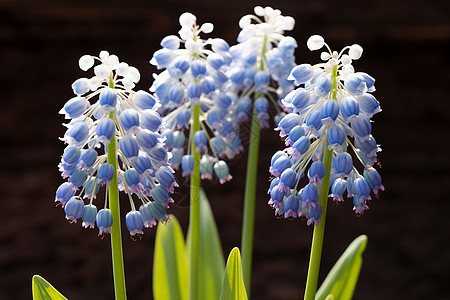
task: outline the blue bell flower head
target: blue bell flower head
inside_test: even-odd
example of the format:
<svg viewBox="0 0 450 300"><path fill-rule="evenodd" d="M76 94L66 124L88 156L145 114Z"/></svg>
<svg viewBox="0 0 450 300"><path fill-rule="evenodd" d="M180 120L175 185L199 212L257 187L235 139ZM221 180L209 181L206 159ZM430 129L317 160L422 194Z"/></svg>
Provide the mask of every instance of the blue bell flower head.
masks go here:
<svg viewBox="0 0 450 300"><path fill-rule="evenodd" d="M177 121L176 129L180 129L184 128L189 129L189 123L191 116L191 110L189 109L184 108L180 109L176 117Z"/></svg>
<svg viewBox="0 0 450 300"><path fill-rule="evenodd" d="M173 147L173 132L172 130L167 128L162 131L161 136L164 140L165 139L164 143L167 148L170 149Z"/></svg>
<svg viewBox="0 0 450 300"><path fill-rule="evenodd" d="M255 104L255 109L257 113L257 117L260 123L260 128L269 128L269 113L268 115L269 105L268 100L264 97L260 97L255 100L254 106Z"/></svg>
<svg viewBox="0 0 450 300"><path fill-rule="evenodd" d="M320 183L326 172L326 168L322 161L314 161L311 165L309 169L307 174L310 181L310 183Z"/></svg>
<svg viewBox="0 0 450 300"><path fill-rule="evenodd" d="M343 152L343 146L346 137L344 132L339 125L335 125L331 127L330 127L327 134L327 138L329 143L328 148L328 149L332 149L339 153Z"/></svg>
<svg viewBox="0 0 450 300"><path fill-rule="evenodd" d="M199 80L205 76L207 71L205 63L201 60L197 59L197 60L192 61L190 68L191 68L191 72L194 77L195 80Z"/></svg>
<svg viewBox="0 0 450 300"><path fill-rule="evenodd" d="M224 83L225 84L228 80L229 79L228 77L224 72L220 71L217 71L213 73L212 76L215 82L216 86L217 89L221 89Z"/></svg>
<svg viewBox="0 0 450 300"><path fill-rule="evenodd" d="M267 194L271 194L270 193L273 187L277 186L280 182L280 179L278 178L273 178L270 183L269 190L268 188Z"/></svg>
<svg viewBox="0 0 450 300"><path fill-rule="evenodd" d="M99 186L97 181L93 176L85 181L84 187L84 191L85 193L84 198L93 199L95 199L97 194L99 190Z"/></svg>
<svg viewBox="0 0 450 300"><path fill-rule="evenodd" d="M313 207L313 208L319 205L318 203L319 197L317 189L315 185L310 183L309 182L302 190L301 195L303 203L303 208L309 208Z"/></svg>
<svg viewBox="0 0 450 300"><path fill-rule="evenodd" d="M263 93L267 92L268 87L270 82L270 78L268 73L265 71L259 71L255 73L254 79L255 91L258 91Z"/></svg>
<svg viewBox="0 0 450 300"><path fill-rule="evenodd" d="M61 203L62 207L64 208L67 202L74 196L76 192L71 184L67 182L65 182L59 186L56 192L55 201Z"/></svg>
<svg viewBox="0 0 450 300"><path fill-rule="evenodd" d="M65 118L68 119L75 119L79 117L89 108L90 104L84 97L74 97L69 100L59 112L61 114L65 114Z"/></svg>
<svg viewBox="0 0 450 300"><path fill-rule="evenodd" d="M106 234L110 234L111 232L111 227L113 223L113 218L111 210L107 208L104 208L99 211L98 212L96 218L97 227L99 228L99 236L102 236Z"/></svg>
<svg viewBox="0 0 450 300"><path fill-rule="evenodd" d="M75 196L74 196L67 202L64 208L64 210L66 214L66 219L70 221L72 223L76 223L77 219L81 218L84 212L84 202L79 197Z"/></svg>
<svg viewBox="0 0 450 300"><path fill-rule="evenodd" d="M224 58L220 55L216 53L213 53L209 54L206 60L209 65L216 70L219 70L224 64Z"/></svg>
<svg viewBox="0 0 450 300"><path fill-rule="evenodd" d="M154 109L154 110L160 107L159 101L152 95L145 91L141 90L138 90L133 96L132 101L139 109L143 110L150 109Z"/></svg>
<svg viewBox="0 0 450 300"><path fill-rule="evenodd" d="M212 179L213 168L213 164L214 158L206 154L204 154L201 159L200 162L199 167L200 169L201 179Z"/></svg>
<svg viewBox="0 0 450 300"><path fill-rule="evenodd" d="M182 176L184 177L188 176L192 176L194 167L195 160L193 155L184 155L182 158L181 163L182 171Z"/></svg>
<svg viewBox="0 0 450 300"><path fill-rule="evenodd" d="M330 198L331 196L336 203L342 202L344 201L343 196L343 195L347 188L347 183L345 179L341 178L337 178L333 183L332 187L331 188L331 193L329 196Z"/></svg>
<svg viewBox="0 0 450 300"><path fill-rule="evenodd" d="M188 96L191 103L191 104L195 105L199 102L202 92L201 86L198 84L194 82L187 85L186 91Z"/></svg>
<svg viewBox="0 0 450 300"><path fill-rule="evenodd" d="M76 168L73 172L70 178L70 180L69 182L75 187L79 188L84 185L85 182L88 176L88 173L82 169Z"/></svg>
<svg viewBox="0 0 450 300"><path fill-rule="evenodd" d="M298 47L298 45L296 41L293 37L287 36L286 36L282 38L278 44L278 48L284 57L293 56L296 48Z"/></svg>
<svg viewBox="0 0 450 300"><path fill-rule="evenodd" d="M149 208L149 206L151 202L147 203L140 206L139 211L143 220L144 226L146 228L152 228L152 227L157 225L157 222L151 212Z"/></svg>
<svg viewBox="0 0 450 300"><path fill-rule="evenodd" d="M67 146L64 150L62 158L63 163L67 164L68 165L75 165L79 162L81 155L81 150L76 146Z"/></svg>
<svg viewBox="0 0 450 300"><path fill-rule="evenodd" d="M83 144L87 139L89 134L89 129L87 125L83 122L75 122L75 123L68 125L70 126L66 132L64 137L64 141L68 144L71 145L75 145L79 146Z"/></svg>
<svg viewBox="0 0 450 300"><path fill-rule="evenodd" d="M160 115L156 111L147 109L142 112L141 117L141 127L145 129L147 129L154 132L158 132L160 129L162 125L162 119Z"/></svg>
<svg viewBox="0 0 450 300"><path fill-rule="evenodd" d="M377 197L379 190L384 191L385 188L382 184L382 182L380 174L373 168L367 168L369 169L364 169L364 171L363 175L372 190Z"/></svg>
<svg viewBox="0 0 450 300"><path fill-rule="evenodd" d="M368 90L367 83L364 78L361 74L353 73L354 74L349 74L346 78L344 82L344 85L348 92L353 95L361 95L367 92Z"/></svg>
<svg viewBox="0 0 450 300"><path fill-rule="evenodd" d="M339 105L337 101L333 99L329 99L324 101L321 107L321 120L323 125L328 126L333 126L337 117L339 113Z"/></svg>
<svg viewBox="0 0 450 300"><path fill-rule="evenodd" d="M354 197L355 193L354 189L353 184L355 178L354 178L351 176L350 175L347 179L347 198L351 198Z"/></svg>
<svg viewBox="0 0 450 300"><path fill-rule="evenodd" d="M353 162L352 158L350 154L346 152L344 152L337 155L333 158L333 165L337 175L346 177L349 176L353 169Z"/></svg>
<svg viewBox="0 0 450 300"><path fill-rule="evenodd" d="M234 68L231 72L229 76L232 83L239 87L244 86L245 70L244 68Z"/></svg>
<svg viewBox="0 0 450 300"><path fill-rule="evenodd" d="M138 172L133 168L129 168L131 169L126 170L123 175L126 183L128 187L128 192L132 194L132 193L136 193L142 189L142 184L140 184L140 176Z"/></svg>
<svg viewBox="0 0 450 300"><path fill-rule="evenodd" d="M64 179L71 176L73 174L74 170L78 168L76 164L73 164L69 165L63 162L60 162L62 163L58 164L59 171L61 172L61 175Z"/></svg>
<svg viewBox="0 0 450 300"><path fill-rule="evenodd" d="M169 88L168 97L169 102L175 107L176 107L180 106L185 96L185 90L180 84L176 84L174 85L173 85Z"/></svg>
<svg viewBox="0 0 450 300"><path fill-rule="evenodd" d="M245 68L243 75L242 84L245 88L249 88L250 87L254 84L255 80L255 75L257 72L258 71L252 68L247 68L246 70Z"/></svg>
<svg viewBox="0 0 450 300"><path fill-rule="evenodd" d="M202 90L205 95L209 95L216 90L216 87L215 82L213 78L209 76L205 76L205 77L201 79L200 84Z"/></svg>
<svg viewBox="0 0 450 300"><path fill-rule="evenodd" d="M128 212L125 219L127 228L129 230L130 234L132 237L137 234L143 234L143 230L144 222L140 212L135 210Z"/></svg>
<svg viewBox="0 0 450 300"><path fill-rule="evenodd" d="M157 50L154 54L152 58L150 61L151 64L156 66L158 70L159 69L166 68L172 61L174 57L174 55L172 51L168 49L162 49Z"/></svg>
<svg viewBox="0 0 450 300"><path fill-rule="evenodd" d="M381 111L380 103L378 101L374 96L368 93L366 93L359 96L357 96L357 101L362 112L364 112L370 118L375 114Z"/></svg>
<svg viewBox="0 0 450 300"><path fill-rule="evenodd" d="M299 86L297 85L303 84L309 81L313 78L314 74L314 70L312 66L309 64L302 64L296 66L292 69L288 78L288 80L295 80L294 85Z"/></svg>
<svg viewBox="0 0 450 300"><path fill-rule="evenodd" d="M155 202L167 207L168 207L168 203L173 203L173 201L170 196L169 192L167 189L160 185L159 185L155 187L150 191L151 196Z"/></svg>
<svg viewBox="0 0 450 300"><path fill-rule="evenodd" d="M190 65L189 61L184 57L180 56L177 56L174 60L171 65L168 69L169 74L174 78L178 79L182 78L185 73L189 69Z"/></svg>
<svg viewBox="0 0 450 300"><path fill-rule="evenodd" d="M96 128L97 138L97 142L100 143L104 144L106 146L114 135L115 134L116 126L113 120L107 117L100 120Z"/></svg>
<svg viewBox="0 0 450 300"><path fill-rule="evenodd" d="M355 139L355 146L363 152L368 156L371 157L376 156L376 153L380 152L381 148L377 145L376 141L371 134L367 139L363 140L358 138Z"/></svg>
<svg viewBox="0 0 450 300"><path fill-rule="evenodd" d="M159 221L163 223L166 223L169 219L167 212L166 206L160 204L156 202L152 202L148 203L148 209L153 216L154 216L155 220Z"/></svg>
<svg viewBox="0 0 450 300"><path fill-rule="evenodd" d="M73 83L71 87L72 87L73 91L76 95L80 96L90 91L89 83L89 79L87 78L79 78Z"/></svg>
<svg viewBox="0 0 450 300"><path fill-rule="evenodd" d="M238 121L243 122L247 121L248 120L251 113L252 108L253 104L250 98L251 97L242 97L240 98L239 98L237 106L237 117Z"/></svg>
<svg viewBox="0 0 450 300"><path fill-rule="evenodd" d="M363 141L369 138L372 128L371 123L369 117L361 113L358 117L351 121L350 125L355 134Z"/></svg>
<svg viewBox="0 0 450 300"><path fill-rule="evenodd" d="M292 164L290 160L287 156L280 156L280 157L275 160L275 161L271 166L269 172L276 177L280 177L281 173L288 168L289 168L293 165Z"/></svg>
<svg viewBox="0 0 450 300"><path fill-rule="evenodd" d="M157 146L151 149L151 151L147 151L147 154L153 159L153 163L157 165L155 167L163 166L167 165L167 162L171 159L172 155L172 153L168 152L166 148L161 144L158 144Z"/></svg>
<svg viewBox="0 0 450 300"><path fill-rule="evenodd" d="M321 111L317 109L315 109L309 114L305 121L306 129L305 131L308 133L310 132L316 136L320 135L319 134L318 132L322 126L321 117Z"/></svg>
<svg viewBox="0 0 450 300"><path fill-rule="evenodd" d="M292 147L295 142L301 137L305 135L305 132L302 126L300 125L296 125L289 131L288 136L285 141L285 145L288 146Z"/></svg>
<svg viewBox="0 0 450 300"><path fill-rule="evenodd" d="M107 87L100 93L99 100L99 102L101 107L101 111L105 114L110 112L114 110L117 103L117 94L114 89Z"/></svg>
<svg viewBox="0 0 450 300"><path fill-rule="evenodd" d="M152 165L151 161L148 155L141 153L140 153L137 158L132 163L133 168L137 171L140 176L143 177L150 175L153 175L154 169Z"/></svg>
<svg viewBox="0 0 450 300"><path fill-rule="evenodd" d="M271 166L273 165L278 158L282 156L287 157L288 157L284 151L278 150L277 152L272 155L271 160Z"/></svg>
<svg viewBox="0 0 450 300"><path fill-rule="evenodd" d="M98 185L102 186L104 185L109 186L110 182L112 179L114 175L114 169L112 165L108 163L104 163L102 164L101 164L97 172Z"/></svg>
<svg viewBox="0 0 450 300"><path fill-rule="evenodd" d="M293 158L298 158L305 153L309 148L311 144L311 143L310 139L305 136L302 136L298 139L296 140L292 146L289 151Z"/></svg>
<svg viewBox="0 0 450 300"><path fill-rule="evenodd" d="M231 97L226 94L227 93L220 92L217 97L215 104L218 108L218 109L225 110L231 105L232 101Z"/></svg>
<svg viewBox="0 0 450 300"><path fill-rule="evenodd" d="M353 182L353 186L355 194L359 199L359 201L362 201L371 200L370 194L371 190L371 189L368 183L364 177L357 177Z"/></svg>
<svg viewBox="0 0 450 300"><path fill-rule="evenodd" d="M332 85L331 80L326 76L321 76L316 79L316 80L314 88L314 93L319 97L325 97L331 91Z"/></svg>
<svg viewBox="0 0 450 300"><path fill-rule="evenodd" d="M139 120L139 113L134 109L130 108L122 111L119 117L122 128L126 131L132 131L130 132L135 133L138 131L140 123Z"/></svg>
<svg viewBox="0 0 450 300"><path fill-rule="evenodd" d="M216 175L219 179L219 182L222 184L232 179L232 177L229 173L229 169L228 166L225 161L221 160L214 164L214 171Z"/></svg>
<svg viewBox="0 0 450 300"><path fill-rule="evenodd" d="M177 187L178 185L175 180L172 170L166 167L161 167L155 174L156 179L157 179L161 186L171 193L175 192L174 191L174 187Z"/></svg>
<svg viewBox="0 0 450 300"><path fill-rule="evenodd" d="M160 44L162 47L170 50L174 50L179 49L180 45L180 38L174 35L170 35L163 38Z"/></svg>
<svg viewBox="0 0 450 300"><path fill-rule="evenodd" d="M82 221L82 226L86 228L94 228L97 214L97 208L96 206L92 204L89 204L84 206L84 209L82 217L83 223Z"/></svg>
<svg viewBox="0 0 450 300"><path fill-rule="evenodd" d="M87 171L88 169L92 167L95 162L96 162L98 155L97 151L91 148L83 150L82 151L78 166L83 169Z"/></svg>
<svg viewBox="0 0 450 300"><path fill-rule="evenodd" d="M208 111L207 116L207 120L210 126L214 129L219 125L222 118L222 114L219 110L215 109L212 109Z"/></svg>
<svg viewBox="0 0 450 300"><path fill-rule="evenodd" d="M211 47L214 52L228 52L230 48L229 44L223 39L221 38L215 38L210 41L211 43Z"/></svg>
<svg viewBox="0 0 450 300"><path fill-rule="evenodd" d="M283 204L283 200L286 194L284 190L285 189L280 189L278 185L276 185L270 190L270 194L271 198L269 201L269 205L270 205L274 208L278 208L282 206Z"/></svg>
<svg viewBox="0 0 450 300"><path fill-rule="evenodd" d="M297 111L300 111L307 107L309 103L311 98L309 93L306 89L302 88L297 89L292 92L294 92L292 96L291 106L289 106L293 108Z"/></svg>
<svg viewBox="0 0 450 300"><path fill-rule="evenodd" d="M173 148L184 148L184 143L185 145L186 138L183 132L181 131L174 131L173 134Z"/></svg>
<svg viewBox="0 0 450 300"><path fill-rule="evenodd" d="M289 134L292 129L296 126L300 125L301 121L301 117L297 114L295 113L291 113L286 115L282 118L278 124L278 127L274 130L279 130L280 132L280 137L284 137L288 134Z"/></svg>
<svg viewBox="0 0 450 300"><path fill-rule="evenodd" d="M349 96L344 98L343 98L340 105L341 113L345 121L348 123L354 119L359 115L360 108L358 102L353 97Z"/></svg>
<svg viewBox="0 0 450 300"><path fill-rule="evenodd" d="M139 145L135 138L129 135L124 135L119 141L119 148L125 158L131 162L136 159L137 159L139 151Z"/></svg>
<svg viewBox="0 0 450 300"><path fill-rule="evenodd" d="M315 224L317 227L319 224L319 219L321 218L322 214L322 209L320 205L318 203L316 206L308 208L308 214L309 218L307 222L307 225Z"/></svg>
<svg viewBox="0 0 450 300"><path fill-rule="evenodd" d="M216 127L217 132L216 134L220 135L226 139L228 143L230 140L230 139L236 136L235 128L232 126L234 125L231 121L225 120L221 120L220 123L220 125Z"/></svg>
<svg viewBox="0 0 450 300"><path fill-rule="evenodd" d="M213 151L220 157L222 157L226 152L227 147L226 143L223 138L224 137L218 136L217 136L210 139L210 145Z"/></svg>
<svg viewBox="0 0 450 300"><path fill-rule="evenodd" d="M139 145L143 149L148 152L152 151L157 145L161 144L162 136L159 134L146 129L143 129L139 130L135 136L136 136L136 140Z"/></svg>
<svg viewBox="0 0 450 300"><path fill-rule="evenodd" d="M300 208L300 199L298 195L293 194L289 196L284 200L284 218L297 218L298 216L298 212Z"/></svg>
<svg viewBox="0 0 450 300"><path fill-rule="evenodd" d="M235 155L245 150L243 146L240 137L236 134L228 139L229 144L227 146Z"/></svg>
<svg viewBox="0 0 450 300"><path fill-rule="evenodd" d="M365 82L368 89L372 89L374 87L375 79L371 76L364 72L356 72L355 74L363 77Z"/></svg>
<svg viewBox="0 0 450 300"><path fill-rule="evenodd" d="M170 160L169 161L170 167L176 170L178 170L179 167L181 163L183 155L184 155L184 150L179 148L174 148L172 151L172 156Z"/></svg>
<svg viewBox="0 0 450 300"><path fill-rule="evenodd" d="M367 206L365 201L360 199L359 197L355 195L353 198L354 210L356 215L359 216L365 213L363 212L370 208Z"/></svg>
<svg viewBox="0 0 450 300"><path fill-rule="evenodd" d="M287 194L294 187L298 180L298 178L296 172L291 168L287 168L281 173L279 183L279 188L284 190Z"/></svg>
<svg viewBox="0 0 450 300"><path fill-rule="evenodd" d="M193 139L194 139L194 143L196 147L196 152L201 153L205 152L206 149L207 151L207 144L208 140L206 132L203 130L199 130L195 132Z"/></svg>

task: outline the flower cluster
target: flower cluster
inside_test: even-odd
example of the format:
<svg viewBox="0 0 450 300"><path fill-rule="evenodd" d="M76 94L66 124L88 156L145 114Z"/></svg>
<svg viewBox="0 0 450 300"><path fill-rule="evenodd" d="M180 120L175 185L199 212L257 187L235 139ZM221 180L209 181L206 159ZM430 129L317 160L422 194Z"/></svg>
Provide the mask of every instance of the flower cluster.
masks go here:
<svg viewBox="0 0 450 300"><path fill-rule="evenodd" d="M229 45L222 39L217 38L204 40L200 37L200 33L208 34L213 31L213 26L210 22L199 26L196 22L196 17L190 13L183 13L179 19L181 29L178 36L170 35L164 38L161 42L162 49L155 52L150 62L158 68L165 70L156 76L150 91L155 93L162 105L160 111L165 114L164 121L167 128L161 133L167 140L167 145L173 154L170 164L174 169L178 169L181 163L182 176L191 176L194 168L194 158L190 144L192 138L196 147L195 151L201 153L200 170L202 179L212 179L214 173L222 184L231 179L228 166L224 158L232 158L243 150L240 138L229 114L229 109L234 101L232 94L224 88L228 78L225 72L232 59L229 50ZM192 123L193 109L199 104L199 112L200 130L194 132L191 127ZM186 139L188 146L185 152Z"/></svg>
<svg viewBox="0 0 450 300"><path fill-rule="evenodd" d="M152 227L159 221L168 221L166 210L172 200L170 194L177 185L168 162L171 156L166 147L166 139L159 133L162 129L162 119L157 110L160 106L159 101L150 94L141 90L136 92L132 90L141 77L138 70L124 62L120 62L117 56L101 51L99 57L87 55L82 56L79 61L80 68L85 71L93 67L95 76L88 78L80 78L71 85L76 96L68 101L60 112L71 121L64 126L68 128L62 139L67 145L62 156L59 167L63 177L69 179L57 189L56 200L64 209L68 220L75 222L81 218L83 226L93 228L96 222L100 235L109 233L113 220L109 205L108 188L105 193L104 208L97 212L97 208L93 203L101 186L109 187L111 183L117 184L119 190L124 191L129 197L131 209L126 216L126 224L131 235L141 234L143 227ZM136 210L132 194L139 199L140 207ZM94 67L96 60L100 63Z"/></svg>
<svg viewBox="0 0 450 300"><path fill-rule="evenodd" d="M324 62L316 65L302 64L293 68L288 79L293 80L298 88L290 92L282 101L283 105L289 109L289 113L281 119L276 129L285 140L287 148L274 154L271 160L270 172L274 177L271 182L269 193L271 197L269 203L275 210L275 214L286 218L303 216L308 219L308 225L313 223L317 225L322 214L322 209L319 203L319 192L322 180L327 175L331 177L328 189L322 189L337 202L343 201L345 190L348 198L353 198L354 211L358 216L368 209L367 203L371 200L371 192L377 195L380 190L384 190L379 173L372 167L377 161L377 152L382 151L372 135L371 117L381 111L379 103L373 95L375 79L364 72L355 72L352 61L361 58L363 48L358 45L347 46L339 53L330 49L321 36L315 35L309 38L307 45L310 50L317 50L326 47L329 51L321 53L321 58ZM364 167L363 175L359 173L349 152L353 150L354 156ZM306 174L309 181L304 187L300 188L300 179ZM326 159L327 155L332 157L329 164Z"/></svg>
<svg viewBox="0 0 450 300"><path fill-rule="evenodd" d="M231 84L231 88L238 97L235 106L235 111L237 123L245 122L251 113L252 103L250 97L253 93L255 99L254 106L261 128L269 128L269 100L278 112L278 118L283 114L278 101L294 88L293 83L287 79L291 69L295 66L294 52L297 44L294 38L283 35L284 31L293 29L295 22L292 17L282 16L279 10L268 7L255 6L255 15L247 15L241 18L239 25L242 29L238 36L238 44L231 47L230 52L233 59L228 71ZM277 99L274 99L273 94L277 94Z"/></svg>

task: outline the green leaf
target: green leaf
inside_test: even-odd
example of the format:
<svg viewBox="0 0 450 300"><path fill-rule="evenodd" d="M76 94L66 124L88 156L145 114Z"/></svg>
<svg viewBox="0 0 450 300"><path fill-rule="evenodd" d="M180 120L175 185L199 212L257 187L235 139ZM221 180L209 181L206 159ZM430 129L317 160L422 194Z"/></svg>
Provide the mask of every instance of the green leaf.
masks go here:
<svg viewBox="0 0 450 300"><path fill-rule="evenodd" d="M231 250L231 251L227 261L226 272L223 281L222 291L221 295L220 300L247 300L247 295L243 279L242 271L241 258L239 249L236 247Z"/></svg>
<svg viewBox="0 0 450 300"><path fill-rule="evenodd" d="M159 223L156 234L153 269L153 294L155 300L181 300L188 299L188 258L184 249L185 245L184 241L184 237L179 223L175 216L169 215L170 220L166 225Z"/></svg>
<svg viewBox="0 0 450 300"><path fill-rule="evenodd" d="M362 256L367 244L367 235L361 235L350 244L335 264L325 279L318 291L317 291L315 299L318 300L330 299L351 300L354 292L359 275L362 263Z"/></svg>
<svg viewBox="0 0 450 300"><path fill-rule="evenodd" d="M32 290L33 300L68 300L59 292L48 282L45 279L38 275L34 275L32 279Z"/></svg>
<svg viewBox="0 0 450 300"><path fill-rule="evenodd" d="M199 223L200 229L199 244L200 242L199 255L200 259L199 264L199 299L195 300L205 300L218 299L220 295L225 265L222 248L217 228L209 202L203 189L200 189L200 218ZM191 233L189 228L186 249L186 253L188 253Z"/></svg>

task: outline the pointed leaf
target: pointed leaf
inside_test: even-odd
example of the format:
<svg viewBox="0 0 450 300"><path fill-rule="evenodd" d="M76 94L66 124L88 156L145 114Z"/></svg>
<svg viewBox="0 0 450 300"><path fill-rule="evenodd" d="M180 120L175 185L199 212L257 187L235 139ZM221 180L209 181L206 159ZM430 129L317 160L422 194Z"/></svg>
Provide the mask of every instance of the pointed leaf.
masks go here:
<svg viewBox="0 0 450 300"><path fill-rule="evenodd" d="M170 215L170 221L166 224L159 223L157 229L155 243L155 247L153 269L153 294L155 300L183 300L188 298L188 258L184 249L185 246L183 234L179 223L175 216Z"/></svg>
<svg viewBox="0 0 450 300"><path fill-rule="evenodd" d="M241 258L239 249L236 247L231 251L227 261L226 272L224 277L221 296L220 300L248 300L243 279L242 271Z"/></svg>
<svg viewBox="0 0 450 300"><path fill-rule="evenodd" d="M355 289L362 263L362 254L366 247L367 243L367 235L361 235L350 244L335 264L325 279L318 291L317 291L315 299L320 300L326 299L330 295L332 295L332 299L351 300Z"/></svg>
<svg viewBox="0 0 450 300"><path fill-rule="evenodd" d="M202 188L200 191L200 218L199 223L200 229L199 244L200 242L199 255L200 259L199 264L199 280L200 284L199 297L197 300L205 300L218 299L220 295L225 265L222 248L216 224L209 202ZM186 253L188 253L191 233L189 227L186 248Z"/></svg>
<svg viewBox="0 0 450 300"><path fill-rule="evenodd" d="M32 290L33 300L68 300L59 292L48 282L45 279L38 275L34 275L32 279Z"/></svg>

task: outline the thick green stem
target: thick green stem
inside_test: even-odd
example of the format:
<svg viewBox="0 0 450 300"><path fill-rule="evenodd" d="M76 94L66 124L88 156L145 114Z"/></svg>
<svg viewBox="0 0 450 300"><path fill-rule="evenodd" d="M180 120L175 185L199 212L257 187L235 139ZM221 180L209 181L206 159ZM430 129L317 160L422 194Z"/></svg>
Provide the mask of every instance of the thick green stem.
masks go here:
<svg viewBox="0 0 450 300"><path fill-rule="evenodd" d="M250 134L249 149L247 165L246 182L245 188L244 207L243 217L242 238L241 244L242 264L244 282L248 297L250 298L251 278L252 254L253 249L254 229L255 207L255 203L257 183L258 159L260 139L260 126L255 107L254 106L252 116ZM260 97L259 93L256 93L255 98Z"/></svg>
<svg viewBox="0 0 450 300"><path fill-rule="evenodd" d="M116 142L115 137L113 137L108 145L107 161L114 167L114 175L110 183L109 190L109 207L111 211L113 219L113 223L111 227L111 238L112 260L114 282L115 296L115 300L122 300L126 299L126 293L124 269L123 258L122 243L120 219L120 213L119 196L117 174L117 165ZM108 117L113 118L113 113L112 111Z"/></svg>
<svg viewBox="0 0 450 300"><path fill-rule="evenodd" d="M332 150L328 150L328 139L324 146L324 152L323 163L326 168L326 173L322 180L319 197L319 203L322 208L322 216L319 221L319 225L314 227L309 266L304 297L304 300L314 300L317 289L320 265L324 235L328 198L329 186L331 169L332 155ZM332 98L336 100L337 78L337 66L334 65L331 78L332 84Z"/></svg>
<svg viewBox="0 0 450 300"><path fill-rule="evenodd" d="M191 145L191 151L194 157L195 164L194 165L193 174L191 178L190 193L190 228L191 232L190 251L189 276L189 299L194 300L199 299L199 246L199 234L200 228L199 224L200 212L200 200L199 202L201 184L199 162L200 164L200 154L195 151L196 147L194 143L193 137L196 131L200 130L200 122L199 120L200 108L198 104L193 107L193 123L191 128L192 132L190 141Z"/></svg>

